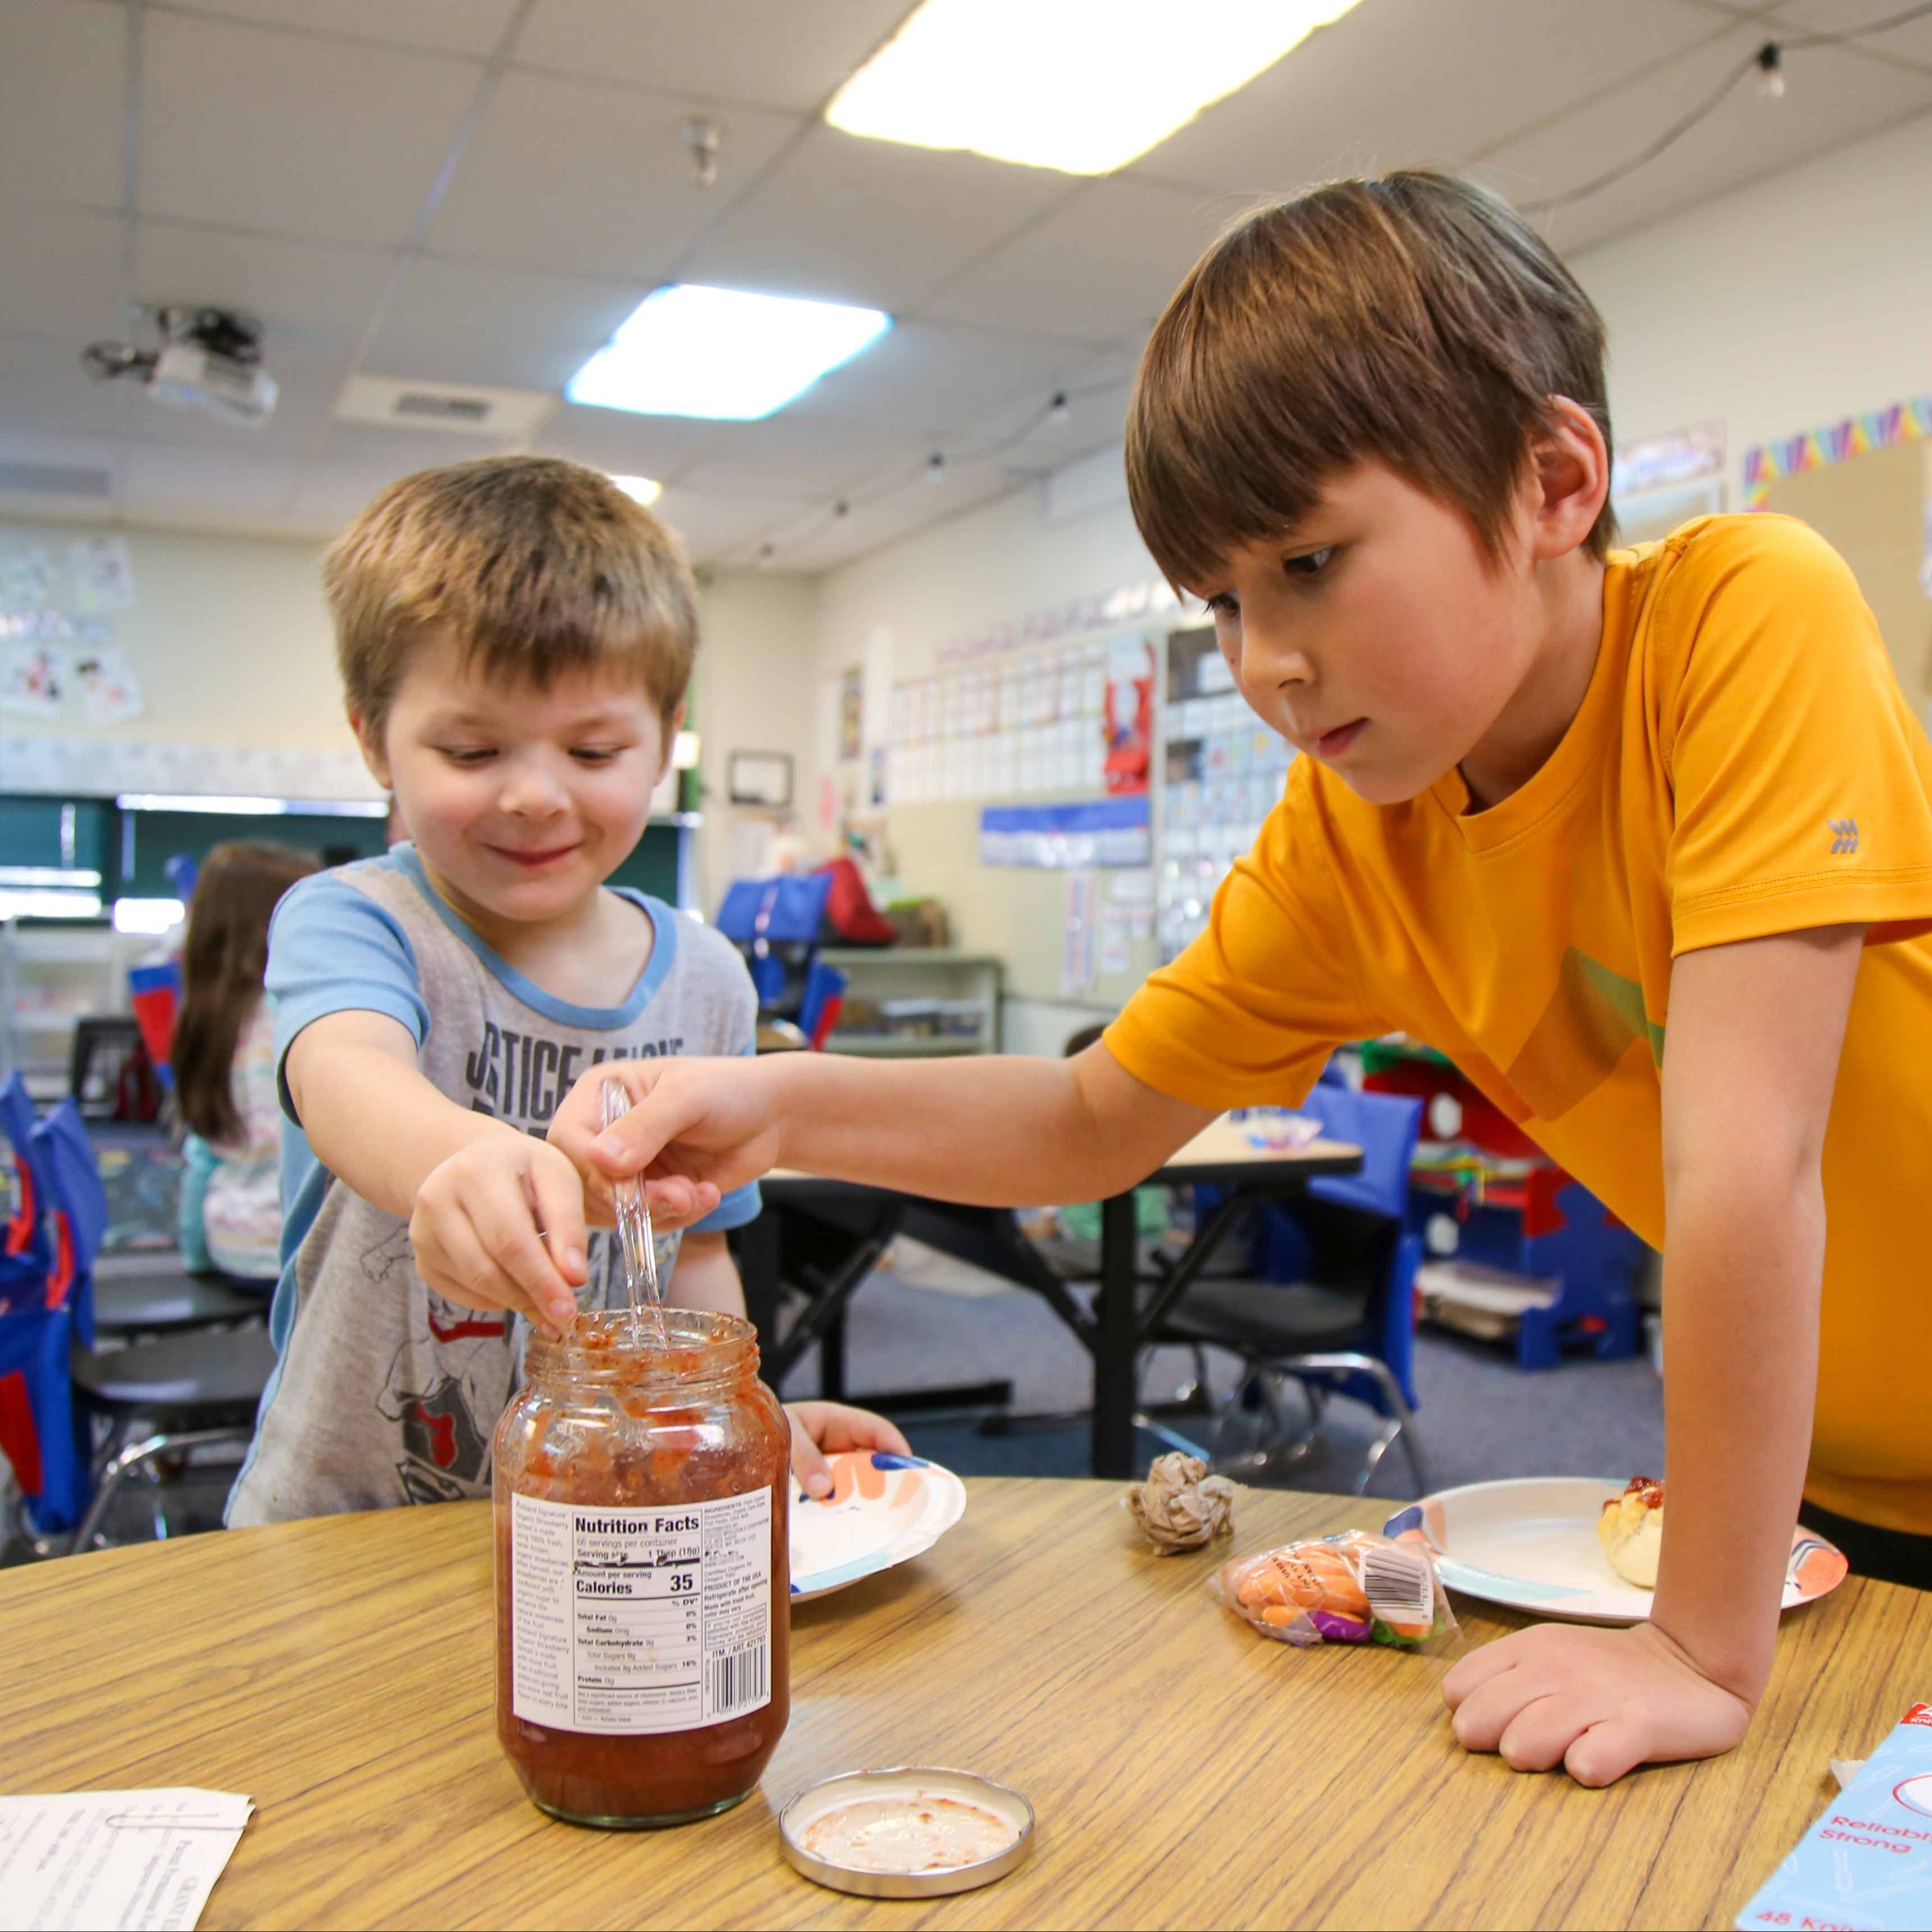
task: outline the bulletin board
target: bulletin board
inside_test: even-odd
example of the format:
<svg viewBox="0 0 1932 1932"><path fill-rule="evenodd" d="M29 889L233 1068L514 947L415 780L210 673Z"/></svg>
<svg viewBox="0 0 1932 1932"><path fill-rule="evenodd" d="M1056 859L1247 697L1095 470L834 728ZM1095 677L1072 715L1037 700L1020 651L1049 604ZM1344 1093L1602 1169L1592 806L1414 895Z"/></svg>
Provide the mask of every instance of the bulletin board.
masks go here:
<svg viewBox="0 0 1932 1932"><path fill-rule="evenodd" d="M1153 761L1152 718L1158 674L1158 633L1118 628L946 665L934 675L895 685L884 778L892 862L904 891L934 895L946 905L957 945L1004 958L1007 992L1023 998L1112 1009L1121 1004L1154 966L1151 865L1060 868L1049 864L983 862L981 815L990 805L1048 806L1145 791ZM1076 985L1068 980L1070 914L1094 921L1093 968Z"/></svg>
<svg viewBox="0 0 1932 1932"><path fill-rule="evenodd" d="M1828 465L1808 469L1772 480L1764 494L1764 508L1801 519L1816 529L1849 562L1876 617L1901 688L1922 718L1932 694L1932 601L1925 588L1928 500L1932 500L1932 442L1916 440L1861 453Z"/></svg>

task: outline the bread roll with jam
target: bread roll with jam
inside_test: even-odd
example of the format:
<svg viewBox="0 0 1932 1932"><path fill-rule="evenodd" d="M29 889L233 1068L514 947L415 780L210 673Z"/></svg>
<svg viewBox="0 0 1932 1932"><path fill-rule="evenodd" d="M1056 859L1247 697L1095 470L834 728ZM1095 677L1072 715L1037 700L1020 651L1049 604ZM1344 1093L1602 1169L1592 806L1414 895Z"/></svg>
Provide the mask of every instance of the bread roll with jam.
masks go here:
<svg viewBox="0 0 1932 1932"><path fill-rule="evenodd" d="M1645 1589L1654 1589L1661 1545L1664 1488L1663 1482L1640 1476L1633 1478L1622 1495L1604 1502L1598 1526L1598 1534L1610 1566L1627 1582Z"/></svg>

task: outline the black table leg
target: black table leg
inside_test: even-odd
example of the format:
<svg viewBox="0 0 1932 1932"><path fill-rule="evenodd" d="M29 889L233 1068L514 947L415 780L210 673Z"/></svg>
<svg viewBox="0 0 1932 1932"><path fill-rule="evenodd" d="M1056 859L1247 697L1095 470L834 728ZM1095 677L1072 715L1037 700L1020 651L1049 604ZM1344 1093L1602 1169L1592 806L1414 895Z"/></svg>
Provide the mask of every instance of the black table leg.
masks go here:
<svg viewBox="0 0 1932 1932"><path fill-rule="evenodd" d="M819 1332L818 1372L820 1400L842 1402L846 1399L846 1328L848 1297L842 1296Z"/></svg>
<svg viewBox="0 0 1932 1932"><path fill-rule="evenodd" d="M1130 1478L1135 1473L1134 1419L1140 1328L1136 1305L1137 1236L1135 1198L1132 1192L1109 1198L1102 1204L1101 1268L1094 1329L1094 1405L1091 1462L1094 1476L1118 1480Z"/></svg>
<svg viewBox="0 0 1932 1932"><path fill-rule="evenodd" d="M761 1354L769 1356L777 1345L778 1318L782 1296L780 1270L780 1214L768 1204L754 1221L730 1232L728 1243L743 1286L748 1318L757 1330Z"/></svg>

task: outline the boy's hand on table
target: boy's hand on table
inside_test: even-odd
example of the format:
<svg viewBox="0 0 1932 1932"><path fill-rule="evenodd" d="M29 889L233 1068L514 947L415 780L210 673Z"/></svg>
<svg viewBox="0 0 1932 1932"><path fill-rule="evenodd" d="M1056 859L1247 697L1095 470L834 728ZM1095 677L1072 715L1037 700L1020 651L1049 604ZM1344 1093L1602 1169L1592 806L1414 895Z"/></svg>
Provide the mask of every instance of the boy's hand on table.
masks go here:
<svg viewBox="0 0 1932 1932"><path fill-rule="evenodd" d="M576 1290L587 1277L582 1188L576 1168L556 1150L512 1128L465 1146L431 1170L418 1189L409 1227L418 1272L430 1289L458 1305L478 1309L504 1309L524 1315L553 1340L569 1327L577 1312Z"/></svg>
<svg viewBox="0 0 1932 1932"><path fill-rule="evenodd" d="M872 1412L831 1401L806 1401L785 1405L792 1438L791 1468L794 1480L812 1497L830 1495L833 1486L828 1455L847 1450L873 1450L899 1454L910 1454L910 1446L902 1433L886 1419Z"/></svg>
<svg viewBox="0 0 1932 1932"><path fill-rule="evenodd" d="M771 1084L748 1058L608 1060L580 1076L559 1106L547 1131L549 1144L571 1160L582 1179L586 1214L598 1227L616 1224L610 1189L613 1180L640 1174L655 1223L668 1229L700 1220L716 1208L724 1193L755 1179L775 1163L780 1124ZM632 1110L607 1132L602 1126L602 1088L605 1078L620 1079L630 1095Z"/></svg>
<svg viewBox="0 0 1932 1932"><path fill-rule="evenodd" d="M1514 1634L1465 1657L1446 1675L1442 1688L1458 1742L1470 1750L1498 1753L1514 1770L1544 1772L1562 1764L1581 1785L1606 1786L1640 1764L1709 1757L1730 1750L1743 1739L1752 1708L1742 1696L1706 1678L1684 1651L1649 1621L1622 1630L1546 1623Z"/></svg>

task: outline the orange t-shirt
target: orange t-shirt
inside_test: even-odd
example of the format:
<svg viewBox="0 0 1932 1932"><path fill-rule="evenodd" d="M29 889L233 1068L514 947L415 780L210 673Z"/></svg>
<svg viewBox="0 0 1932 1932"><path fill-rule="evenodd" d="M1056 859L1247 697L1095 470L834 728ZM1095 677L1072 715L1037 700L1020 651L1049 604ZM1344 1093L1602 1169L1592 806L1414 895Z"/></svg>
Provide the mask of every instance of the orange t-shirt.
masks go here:
<svg viewBox="0 0 1932 1932"><path fill-rule="evenodd" d="M1217 895L1210 926L1178 961L1152 976L1106 1035L1120 1063L1160 1091L1214 1108L1299 1100L1336 1044L1400 1030L1436 1046L1535 1141L1654 1246L1664 1243L1660 1076L1672 959L1679 952L1818 926L1869 924L1822 1156L1828 1214L1820 1377L1808 1494L1824 1508L1886 1527L1932 1534L1932 749L1897 686L1876 626L1846 565L1805 525L1772 515L1710 517L1607 562L1600 651L1583 704L1549 761L1518 792L1475 814L1456 772L1402 805L1370 805L1312 758L1294 761L1282 801Z"/></svg>

